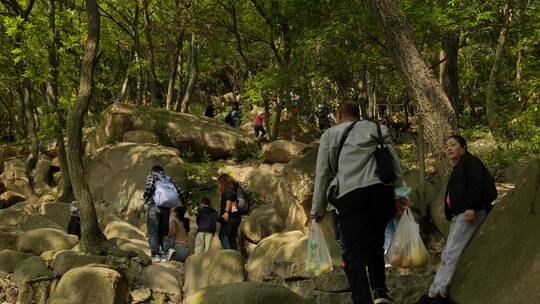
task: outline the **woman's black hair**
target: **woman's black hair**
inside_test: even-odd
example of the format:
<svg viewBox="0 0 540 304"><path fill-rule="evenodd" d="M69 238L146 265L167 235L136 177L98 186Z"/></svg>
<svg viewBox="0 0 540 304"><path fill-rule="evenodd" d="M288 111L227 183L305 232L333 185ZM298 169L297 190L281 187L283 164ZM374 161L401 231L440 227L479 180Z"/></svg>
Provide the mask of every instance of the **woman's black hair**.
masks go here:
<svg viewBox="0 0 540 304"><path fill-rule="evenodd" d="M189 219L184 217L185 211L186 213L186 208L183 206L181 205L175 208L175 215L182 223L187 233L189 233L190 229L190 223Z"/></svg>
<svg viewBox="0 0 540 304"><path fill-rule="evenodd" d="M467 151L467 143L465 139L465 138L460 135L452 135L447 138L447 142L450 139L454 139L458 142L460 146L464 148L465 151Z"/></svg>

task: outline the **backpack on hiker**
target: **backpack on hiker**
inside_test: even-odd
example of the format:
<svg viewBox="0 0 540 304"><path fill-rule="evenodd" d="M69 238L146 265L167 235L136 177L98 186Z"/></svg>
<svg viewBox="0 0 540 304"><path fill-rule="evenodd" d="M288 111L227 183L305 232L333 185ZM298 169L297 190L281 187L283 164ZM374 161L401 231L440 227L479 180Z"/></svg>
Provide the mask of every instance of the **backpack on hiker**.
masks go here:
<svg viewBox="0 0 540 304"><path fill-rule="evenodd" d="M157 179L155 183L155 189L153 197L156 206L160 207L173 208L178 206L179 194L171 178L167 176L157 173Z"/></svg>
<svg viewBox="0 0 540 304"><path fill-rule="evenodd" d="M377 167L375 173L384 184L390 184L394 182L397 177L395 172L394 163L394 159L389 149L385 144L380 125L376 122L374 122L377 127L377 137L373 136L371 137L377 141L377 146L375 151L374 156L376 160Z"/></svg>
<svg viewBox="0 0 540 304"><path fill-rule="evenodd" d="M232 111L229 111L225 117L224 120L224 122L230 125L232 125L233 122L232 117L233 119L232 115Z"/></svg>
<svg viewBox="0 0 540 304"><path fill-rule="evenodd" d="M498 195L494 179L487 168L482 164L483 169L484 173L484 185L483 194L482 198L485 205L486 211L488 212L491 210L492 206L492 202L496 199Z"/></svg>
<svg viewBox="0 0 540 304"><path fill-rule="evenodd" d="M250 206L250 202L249 197L245 190L239 185L237 187L237 206L238 212L242 215L247 215L249 211Z"/></svg>

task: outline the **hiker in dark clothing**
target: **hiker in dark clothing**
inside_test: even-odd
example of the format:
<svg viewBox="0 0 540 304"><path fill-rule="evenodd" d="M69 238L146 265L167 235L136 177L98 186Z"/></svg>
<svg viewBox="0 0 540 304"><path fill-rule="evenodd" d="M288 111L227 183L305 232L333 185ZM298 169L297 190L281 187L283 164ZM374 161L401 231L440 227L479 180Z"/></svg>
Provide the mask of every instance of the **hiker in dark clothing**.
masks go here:
<svg viewBox="0 0 540 304"><path fill-rule="evenodd" d="M237 242L238 230L241 220L241 216L238 211L237 202L237 182L230 176L226 174L221 174L218 179L219 189L221 193L220 216L219 220L221 224L219 235L223 249L231 249L238 250Z"/></svg>
<svg viewBox="0 0 540 304"><path fill-rule="evenodd" d="M151 171L145 181L146 187L143 197L144 204L147 211L147 226L149 243L153 262L168 260L175 255L172 244L167 237L169 230L169 219L172 206L177 207L180 192L179 188L170 177L166 176L163 168L157 165L152 167ZM171 196L173 205L165 204L161 205L161 197ZM176 202L173 201L176 194ZM158 190L158 182L160 186ZM162 247L160 251L160 246Z"/></svg>
<svg viewBox="0 0 540 304"><path fill-rule="evenodd" d="M67 231L68 234L76 235L80 240L81 235L80 218L80 212L78 202L74 201L73 200L69 207L70 213L70 220L68 224Z"/></svg>
<svg viewBox="0 0 540 304"><path fill-rule="evenodd" d="M211 103L206 107L204 115L207 117L211 117L211 118L215 117L215 112L214 114L215 109L213 104Z"/></svg>
<svg viewBox="0 0 540 304"><path fill-rule="evenodd" d="M211 242L216 230L216 221L218 218L218 214L216 210L212 208L210 198L204 197L201 201L201 207L198 212L196 219L197 224L198 228L195 243L195 253L205 252L209 250Z"/></svg>
<svg viewBox="0 0 540 304"><path fill-rule="evenodd" d="M423 295L416 303L421 304L444 304L451 303L449 291L451 281L457 267L458 260L491 208L491 203L498 196L493 179L481 160L468 152L465 139L458 135L452 135L447 139L445 152L447 157L453 165L453 169L448 181L444 203L446 219L451 222L449 233L434 280L427 294Z"/></svg>

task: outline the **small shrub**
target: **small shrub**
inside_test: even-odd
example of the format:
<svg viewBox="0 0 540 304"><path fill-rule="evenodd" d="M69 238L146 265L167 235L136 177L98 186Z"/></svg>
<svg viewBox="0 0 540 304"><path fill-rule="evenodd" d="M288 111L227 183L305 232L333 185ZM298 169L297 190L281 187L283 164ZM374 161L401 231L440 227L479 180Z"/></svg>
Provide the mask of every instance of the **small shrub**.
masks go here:
<svg viewBox="0 0 540 304"><path fill-rule="evenodd" d="M257 145L253 143L246 142L239 139L235 139L234 145L233 158L238 162L244 161L248 159L252 159L257 158L259 150Z"/></svg>

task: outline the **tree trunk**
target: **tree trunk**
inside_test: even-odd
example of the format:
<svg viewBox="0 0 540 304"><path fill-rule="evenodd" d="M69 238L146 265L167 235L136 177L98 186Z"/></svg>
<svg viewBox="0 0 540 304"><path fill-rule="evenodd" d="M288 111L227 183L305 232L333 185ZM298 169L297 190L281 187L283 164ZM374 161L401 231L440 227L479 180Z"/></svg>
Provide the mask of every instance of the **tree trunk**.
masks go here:
<svg viewBox="0 0 540 304"><path fill-rule="evenodd" d="M174 93L175 83L177 75L178 69L179 56L183 46L183 34L177 36L176 41L175 50L171 62L171 70L169 74L168 86L167 90L166 103L166 109L171 110L173 106Z"/></svg>
<svg viewBox="0 0 540 304"><path fill-rule="evenodd" d="M143 71L140 57L142 52L138 27L139 25L138 18L139 20L139 1L137 0L135 3L135 8L133 22L132 26L133 30L134 49L135 49L134 55L137 72L136 77L137 81L136 86L136 93L137 105L146 104L146 82Z"/></svg>
<svg viewBox="0 0 540 304"><path fill-rule="evenodd" d="M58 146L57 149L62 177L58 193L61 195L56 199L61 202L71 202L73 199L73 195L68 167L63 132L63 123L65 119L58 105L58 84L57 86L59 60L58 59L58 48L57 46L58 38L55 25L55 5L54 0L48 0L49 24L48 50L49 72L46 88L46 98L51 105L54 111L54 118L56 123L54 127L55 138Z"/></svg>
<svg viewBox="0 0 540 304"><path fill-rule="evenodd" d="M419 188L420 198L419 196L420 204L419 204L422 208L426 207L427 201L427 190L425 166L425 156L426 154L425 149L424 126L421 118L418 121L418 150L419 156L418 160L419 166L419 176L420 190Z"/></svg>
<svg viewBox="0 0 540 304"><path fill-rule="evenodd" d="M83 252L97 254L105 253L111 246L102 232L98 224L96 212L91 194L84 174L82 132L85 116L87 112L91 98L94 66L96 65L100 34L100 19L97 0L87 0L86 4L88 15L88 38L85 44L85 49L82 63L79 89L76 103L72 111L71 118L71 126L68 133L68 162L71 180L75 196L80 205L81 219L81 236L80 247Z"/></svg>
<svg viewBox="0 0 540 304"><path fill-rule="evenodd" d="M394 62L400 73L409 95L416 103L421 116L425 117L424 122L426 139L432 150L440 175L446 178L449 174L451 167L444 154L444 143L446 138L456 130L457 124L455 114L450 102L443 89L432 74L415 45L411 31L395 0L367 0L377 23L386 39L388 47L391 52Z"/></svg>
<svg viewBox="0 0 540 304"><path fill-rule="evenodd" d="M271 141L276 140L279 136L279 134L281 119L283 108L283 100L278 100L276 105L275 116L272 130Z"/></svg>
<svg viewBox="0 0 540 304"><path fill-rule="evenodd" d="M155 52L151 32L152 26L150 16L148 9L149 4L149 0L142 0L142 10L144 22L144 30L147 46L147 53L149 64L148 76L149 76L148 84L149 93L148 97L147 104L151 105L156 97L156 83L155 60Z"/></svg>
<svg viewBox="0 0 540 304"><path fill-rule="evenodd" d="M130 64L128 63L126 70L126 75L124 80L120 91L118 95L114 99L115 102L120 102L125 98L128 87L129 81L129 74Z"/></svg>
<svg viewBox="0 0 540 304"><path fill-rule="evenodd" d="M189 108L195 87L198 77L199 72L198 65L198 46L195 41L195 34L192 34L191 40L190 55L190 59L192 70L190 79L185 93L182 102L182 107L181 112L185 113L189 113Z"/></svg>
<svg viewBox="0 0 540 304"><path fill-rule="evenodd" d="M443 87L449 99L456 114L456 118L460 116L463 110L463 106L461 103L459 93L459 71L458 62L459 42L460 40L459 35L459 31L448 31L444 34L443 43L443 49L441 49L439 57L440 62L439 69L439 82Z"/></svg>
<svg viewBox="0 0 540 304"><path fill-rule="evenodd" d="M495 56L493 64L491 71L486 93L485 108L486 106L486 114L489 126L492 131L496 131L498 124L498 119L497 108L496 104L495 97L497 86L497 77L502 63L505 43L506 43L508 29L511 19L510 9L507 3L502 11L505 16L505 21L500 31L496 48Z"/></svg>

